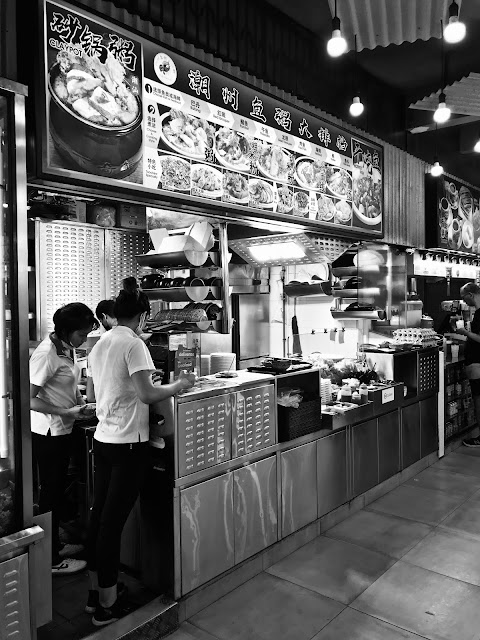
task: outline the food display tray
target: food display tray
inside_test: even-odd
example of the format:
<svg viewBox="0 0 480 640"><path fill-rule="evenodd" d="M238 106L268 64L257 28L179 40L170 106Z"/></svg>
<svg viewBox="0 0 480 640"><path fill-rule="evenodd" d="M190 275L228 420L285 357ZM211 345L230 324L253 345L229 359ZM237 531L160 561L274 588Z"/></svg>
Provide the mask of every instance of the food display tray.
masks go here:
<svg viewBox="0 0 480 640"><path fill-rule="evenodd" d="M322 413L322 428L334 430L350 425L365 421L371 418L375 415L373 402L369 401L364 404L356 406L351 409L347 410L343 413L339 413L334 415L327 413Z"/></svg>

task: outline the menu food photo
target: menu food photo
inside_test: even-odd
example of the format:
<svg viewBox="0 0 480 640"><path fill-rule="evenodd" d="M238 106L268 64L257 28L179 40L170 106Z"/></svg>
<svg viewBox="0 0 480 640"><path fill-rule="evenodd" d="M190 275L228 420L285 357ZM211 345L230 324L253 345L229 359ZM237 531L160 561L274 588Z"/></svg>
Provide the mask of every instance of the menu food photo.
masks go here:
<svg viewBox="0 0 480 640"><path fill-rule="evenodd" d="M323 226L338 225L375 236L383 233L383 148L335 125L166 47L126 31L59 0L45 0L45 85L47 130L47 171L70 176L101 177L107 184L115 180L128 186L180 200L242 210L260 210L275 217L300 217Z"/></svg>
<svg viewBox="0 0 480 640"><path fill-rule="evenodd" d="M479 192L453 179L447 177L439 181L436 201L437 213L437 237L439 246L451 250L480 254L480 225Z"/></svg>

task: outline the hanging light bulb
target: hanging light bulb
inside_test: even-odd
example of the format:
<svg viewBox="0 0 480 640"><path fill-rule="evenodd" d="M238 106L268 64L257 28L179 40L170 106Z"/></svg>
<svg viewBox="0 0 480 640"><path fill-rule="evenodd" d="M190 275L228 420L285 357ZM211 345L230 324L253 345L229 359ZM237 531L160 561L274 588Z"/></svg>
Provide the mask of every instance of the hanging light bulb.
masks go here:
<svg viewBox="0 0 480 640"><path fill-rule="evenodd" d="M330 39L327 44L327 50L328 54L332 57L338 57L345 53L347 49L347 43L345 39L342 35L340 25L340 21L337 15L337 0L335 0L335 15L332 21L332 35Z"/></svg>
<svg viewBox="0 0 480 640"><path fill-rule="evenodd" d="M480 136L479 138L475 144L473 150L478 153L480 153Z"/></svg>
<svg viewBox="0 0 480 640"><path fill-rule="evenodd" d="M361 115L362 114L364 110L364 106L360 99L358 95L353 98L353 99L352 103L349 108L350 113L353 117L357 117Z"/></svg>
<svg viewBox="0 0 480 640"><path fill-rule="evenodd" d="M431 175L434 177L438 177L442 175L444 170L443 171L443 166L440 164L438 160L435 160L430 170Z"/></svg>
<svg viewBox="0 0 480 640"><path fill-rule="evenodd" d="M450 118L451 112L450 108L446 104L446 97L444 92L442 91L439 96L439 103L437 108L433 116L435 122L440 123L444 123Z"/></svg>
<svg viewBox="0 0 480 640"><path fill-rule="evenodd" d="M464 23L459 20L459 8L457 2L453 0L449 8L449 20L443 31L443 36L448 43L454 44L463 40L466 34L466 27Z"/></svg>

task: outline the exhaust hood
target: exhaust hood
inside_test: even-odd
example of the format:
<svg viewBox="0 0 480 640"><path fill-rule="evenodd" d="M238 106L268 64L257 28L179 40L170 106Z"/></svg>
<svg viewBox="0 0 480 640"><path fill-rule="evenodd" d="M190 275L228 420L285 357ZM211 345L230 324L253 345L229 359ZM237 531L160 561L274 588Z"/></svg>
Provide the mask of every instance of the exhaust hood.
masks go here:
<svg viewBox="0 0 480 640"><path fill-rule="evenodd" d="M263 266L284 266L328 262L332 262L342 254L350 247L351 243L340 239L304 233L286 233L282 234L247 238L229 241L229 247L248 263L258 267Z"/></svg>

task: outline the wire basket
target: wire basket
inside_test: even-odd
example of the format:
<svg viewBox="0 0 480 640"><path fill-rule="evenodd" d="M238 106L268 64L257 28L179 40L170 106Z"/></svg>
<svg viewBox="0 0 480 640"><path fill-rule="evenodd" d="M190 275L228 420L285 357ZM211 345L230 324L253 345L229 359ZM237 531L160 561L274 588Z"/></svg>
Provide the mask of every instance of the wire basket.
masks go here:
<svg viewBox="0 0 480 640"><path fill-rule="evenodd" d="M304 435L309 434L321 429L321 398L301 402L298 408L286 407L278 405L278 434L280 442L292 440Z"/></svg>

